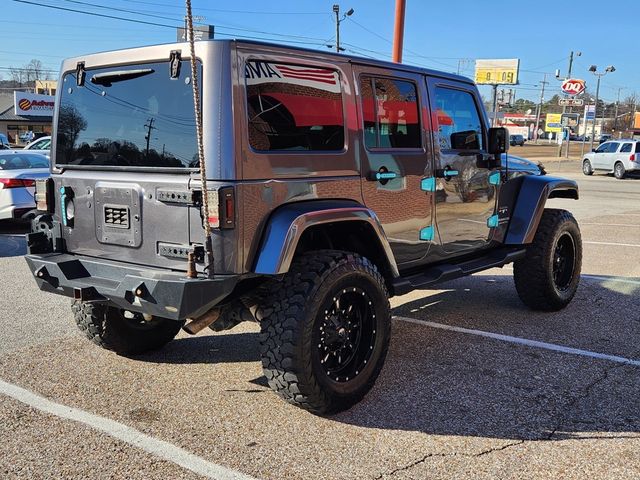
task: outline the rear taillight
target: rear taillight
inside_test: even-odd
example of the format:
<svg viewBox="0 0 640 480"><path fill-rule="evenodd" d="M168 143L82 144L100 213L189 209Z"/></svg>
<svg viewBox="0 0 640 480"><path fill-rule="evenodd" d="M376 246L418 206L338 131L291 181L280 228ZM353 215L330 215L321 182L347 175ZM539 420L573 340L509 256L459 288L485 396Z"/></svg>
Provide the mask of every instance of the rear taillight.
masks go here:
<svg viewBox="0 0 640 480"><path fill-rule="evenodd" d="M31 179L9 178L0 178L0 188L8 189L11 188L31 187L35 185L35 181Z"/></svg>
<svg viewBox="0 0 640 480"><path fill-rule="evenodd" d="M224 187L219 190L220 210L221 217L220 220L220 228L235 228L235 202L234 187Z"/></svg>
<svg viewBox="0 0 640 480"><path fill-rule="evenodd" d="M53 194L53 180L50 178L46 179L40 179L35 181L35 191L36 209L40 211L52 213L54 205Z"/></svg>
<svg viewBox="0 0 640 480"><path fill-rule="evenodd" d="M635 154L631 154L629 158L630 161L635 162Z"/></svg>

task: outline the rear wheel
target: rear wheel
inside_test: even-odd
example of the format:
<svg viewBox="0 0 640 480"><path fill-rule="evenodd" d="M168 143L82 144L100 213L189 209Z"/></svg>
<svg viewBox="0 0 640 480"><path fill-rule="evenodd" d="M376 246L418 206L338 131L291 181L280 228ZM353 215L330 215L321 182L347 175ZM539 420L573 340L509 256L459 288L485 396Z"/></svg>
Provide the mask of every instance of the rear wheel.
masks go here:
<svg viewBox="0 0 640 480"><path fill-rule="evenodd" d="M625 177L626 171L624 166L621 162L617 162L614 166L614 175L616 179L622 179Z"/></svg>
<svg viewBox="0 0 640 480"><path fill-rule="evenodd" d="M587 158L583 162L582 168L583 174L589 176L593 174L594 172L591 163Z"/></svg>
<svg viewBox="0 0 640 480"><path fill-rule="evenodd" d="M95 303L73 302L72 308L77 326L92 342L106 349L114 351L119 354L137 354L160 348L173 339L184 325L184 321L178 321L154 316L146 318L140 313L120 309Z"/></svg>
<svg viewBox="0 0 640 480"><path fill-rule="evenodd" d="M577 223L573 216L568 211L556 209L545 209L532 244L528 247L526 257L514 263L514 277L516 289L520 298L526 305L535 310L555 311L564 308L572 299L577 291L580 275L582 256L581 234Z"/></svg>
<svg viewBox="0 0 640 480"><path fill-rule="evenodd" d="M326 250L305 254L296 259L283 279L273 284L268 298L259 312L261 327L261 352L264 372L272 389L281 397L290 403L313 412L323 414L344 410L356 403L371 389L382 367L387 352L390 333L390 308L384 280L374 265L364 258L352 253Z"/></svg>

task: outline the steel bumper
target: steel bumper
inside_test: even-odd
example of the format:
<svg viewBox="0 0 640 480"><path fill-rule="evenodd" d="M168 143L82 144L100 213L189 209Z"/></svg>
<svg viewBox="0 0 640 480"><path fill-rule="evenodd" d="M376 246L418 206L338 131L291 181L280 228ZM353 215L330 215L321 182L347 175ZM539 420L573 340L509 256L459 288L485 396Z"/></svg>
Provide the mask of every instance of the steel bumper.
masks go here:
<svg viewBox="0 0 640 480"><path fill-rule="evenodd" d="M176 320L198 317L219 303L233 291L240 278L239 276L217 276L212 279L204 278L187 279L185 273L161 269L141 267L119 262L103 260L96 258L57 253L27 254L26 260L41 290L74 298L78 300L92 302L104 302L127 310L146 313Z"/></svg>

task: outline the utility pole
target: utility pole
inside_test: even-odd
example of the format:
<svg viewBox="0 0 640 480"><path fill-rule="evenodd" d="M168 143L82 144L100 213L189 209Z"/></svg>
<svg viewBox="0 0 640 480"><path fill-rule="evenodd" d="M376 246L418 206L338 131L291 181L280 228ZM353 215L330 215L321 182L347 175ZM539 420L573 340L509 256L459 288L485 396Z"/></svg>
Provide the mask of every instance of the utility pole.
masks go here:
<svg viewBox="0 0 640 480"><path fill-rule="evenodd" d="M568 68L567 75L563 80L560 76L560 69L556 70L556 80L562 81L571 78L572 68L574 57L574 52L570 51L569 62ZM564 141L565 128L563 126L562 131L563 137L559 145L558 157L562 157L562 152ZM570 147L569 132L570 130L568 126L566 129L567 139L567 144L566 157L569 158L569 145ZM566 112L566 106L563 106L562 111L563 116ZM581 56L581 52L577 51L579 52L575 52L575 56Z"/></svg>
<svg viewBox="0 0 640 480"><path fill-rule="evenodd" d="M492 99L493 108L492 106L493 114L492 122L491 126L494 127L497 125L497 90L498 86L499 85L496 84L492 85L493 89L493 101Z"/></svg>
<svg viewBox="0 0 640 480"><path fill-rule="evenodd" d="M542 86L541 89L540 100L538 106L536 115L536 119L534 131L534 139L537 145L538 139L538 134L540 117L542 112L541 112L544 100L544 95L545 87L549 82L546 81L547 75L545 72L544 77L542 82L540 82Z"/></svg>
<svg viewBox="0 0 640 480"><path fill-rule="evenodd" d="M595 135L595 126L597 118L597 110L599 94L599 90L601 77L607 74L615 71L615 67L611 65L606 67L605 71L601 73L597 72L597 66L592 64L588 70L596 76L597 76L597 83L595 105L594 118L594 122L592 128L592 133L590 141L590 150L594 149L593 148L593 144ZM602 126L601 128L601 134L602 132Z"/></svg>
<svg viewBox="0 0 640 480"><path fill-rule="evenodd" d="M152 117L147 120L148 123L143 126L148 129L147 130L147 134L145 135L146 145L146 156L150 155L149 154L150 145L151 131L157 128L153 126L153 124L155 120L156 119Z"/></svg>
<svg viewBox="0 0 640 480"><path fill-rule="evenodd" d="M405 0L396 0L395 20L394 31L393 50L392 61L395 63L401 63L402 61L403 40L404 34L405 5Z"/></svg>
<svg viewBox="0 0 640 480"><path fill-rule="evenodd" d="M613 127L614 131L617 131L617 125L618 109L620 100L620 96L621 90L622 90L626 89L623 87L619 87L617 90L617 98L615 106L614 122L614 126Z"/></svg>
<svg viewBox="0 0 640 480"><path fill-rule="evenodd" d="M337 52L343 51L344 49L340 47L340 23L345 20L346 17L351 16L354 12L353 8L349 9L340 19L339 11L340 13L340 7L338 4L334 4L332 9L335 15L336 33L336 43L335 47Z"/></svg>

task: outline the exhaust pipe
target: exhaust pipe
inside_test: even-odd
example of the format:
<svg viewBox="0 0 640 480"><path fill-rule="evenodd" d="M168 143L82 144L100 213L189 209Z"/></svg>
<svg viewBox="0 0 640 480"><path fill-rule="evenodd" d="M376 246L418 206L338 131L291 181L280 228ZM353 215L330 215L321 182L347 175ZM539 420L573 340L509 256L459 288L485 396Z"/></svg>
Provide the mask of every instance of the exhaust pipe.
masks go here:
<svg viewBox="0 0 640 480"><path fill-rule="evenodd" d="M220 308L214 308L203 315L195 319L193 319L188 323L182 327L184 331L192 335L196 334L216 321L220 318Z"/></svg>

